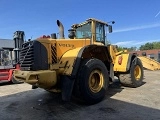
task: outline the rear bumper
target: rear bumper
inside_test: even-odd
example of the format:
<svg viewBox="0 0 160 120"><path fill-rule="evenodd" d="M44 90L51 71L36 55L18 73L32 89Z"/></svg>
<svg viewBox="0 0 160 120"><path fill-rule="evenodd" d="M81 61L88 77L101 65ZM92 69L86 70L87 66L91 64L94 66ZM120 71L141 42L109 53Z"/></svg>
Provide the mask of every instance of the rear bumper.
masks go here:
<svg viewBox="0 0 160 120"><path fill-rule="evenodd" d="M45 88L54 87L52 86L56 85L57 81L57 78L56 71L47 70L37 71L27 71L15 70L13 74L14 79L21 82L25 82L32 85L36 85L40 87Z"/></svg>

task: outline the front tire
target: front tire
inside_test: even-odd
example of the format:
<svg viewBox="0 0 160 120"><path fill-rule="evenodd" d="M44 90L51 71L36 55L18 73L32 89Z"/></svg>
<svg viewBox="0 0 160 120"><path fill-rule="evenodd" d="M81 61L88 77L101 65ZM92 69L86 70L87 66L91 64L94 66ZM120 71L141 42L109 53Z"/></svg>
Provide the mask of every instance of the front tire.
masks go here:
<svg viewBox="0 0 160 120"><path fill-rule="evenodd" d="M84 60L81 65L81 67L78 73L78 77L75 83L76 89L75 94L79 94L79 98L82 98L86 103L90 104L94 104L99 102L104 98L106 91L108 87L109 80L108 71L104 63L101 61L97 59L87 59L89 60Z"/></svg>
<svg viewBox="0 0 160 120"><path fill-rule="evenodd" d="M133 88L138 87L142 85L143 76L144 76L142 63L139 58L135 58L137 59L133 60L130 68L129 74L120 74L119 78L121 83L123 86L133 87L135 87Z"/></svg>

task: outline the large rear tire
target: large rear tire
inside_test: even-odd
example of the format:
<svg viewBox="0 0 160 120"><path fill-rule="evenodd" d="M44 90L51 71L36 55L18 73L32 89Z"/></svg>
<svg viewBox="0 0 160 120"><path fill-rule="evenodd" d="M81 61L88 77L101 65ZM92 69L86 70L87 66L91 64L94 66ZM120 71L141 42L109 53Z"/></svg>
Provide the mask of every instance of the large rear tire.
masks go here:
<svg viewBox="0 0 160 120"><path fill-rule="evenodd" d="M142 63L141 62L139 58L136 58L136 59L132 61L130 69L128 74L121 74L119 75L119 79L121 83L123 86L132 87L138 87L142 85L143 76L144 76Z"/></svg>
<svg viewBox="0 0 160 120"><path fill-rule="evenodd" d="M82 62L81 67L78 73L78 76L76 80L74 88L75 88L73 92L75 96L77 96L83 100L88 104L94 104L99 102L104 98L106 91L108 87L109 80L108 71L104 63L101 61L97 59L87 59Z"/></svg>

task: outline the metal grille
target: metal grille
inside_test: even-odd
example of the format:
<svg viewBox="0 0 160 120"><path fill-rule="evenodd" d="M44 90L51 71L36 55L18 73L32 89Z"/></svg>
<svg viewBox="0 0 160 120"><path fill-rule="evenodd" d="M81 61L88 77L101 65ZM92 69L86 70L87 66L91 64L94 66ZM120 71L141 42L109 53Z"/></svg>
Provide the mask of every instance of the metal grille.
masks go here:
<svg viewBox="0 0 160 120"><path fill-rule="evenodd" d="M56 44L57 43L51 45L52 60L52 64L58 63L57 62L57 55Z"/></svg>
<svg viewBox="0 0 160 120"><path fill-rule="evenodd" d="M30 42L27 42L22 45L22 49L20 53L20 64L21 68L25 68L31 70L32 70L32 66L34 61L34 57L33 46L33 41L28 41Z"/></svg>

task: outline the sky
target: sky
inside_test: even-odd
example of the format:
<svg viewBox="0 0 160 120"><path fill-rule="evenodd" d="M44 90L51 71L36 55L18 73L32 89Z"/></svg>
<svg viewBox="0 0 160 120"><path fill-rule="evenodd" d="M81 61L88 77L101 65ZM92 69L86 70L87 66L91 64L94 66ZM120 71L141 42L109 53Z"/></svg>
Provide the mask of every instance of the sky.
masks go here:
<svg viewBox="0 0 160 120"><path fill-rule="evenodd" d="M59 20L63 23L65 30L65 36L68 37L68 29L70 29L70 26L76 23L80 23L84 21L89 18L95 18L107 22L114 20L116 22L113 26L113 33L107 34L107 38L111 44L115 44L122 47L138 47L148 42L156 42L160 41L160 0L101 0L0 0L0 39L13 39L13 33L18 30L24 31L26 36L26 40L32 38L30 39L35 39L43 35L49 35L52 33L58 33L58 28L55 20Z"/></svg>

